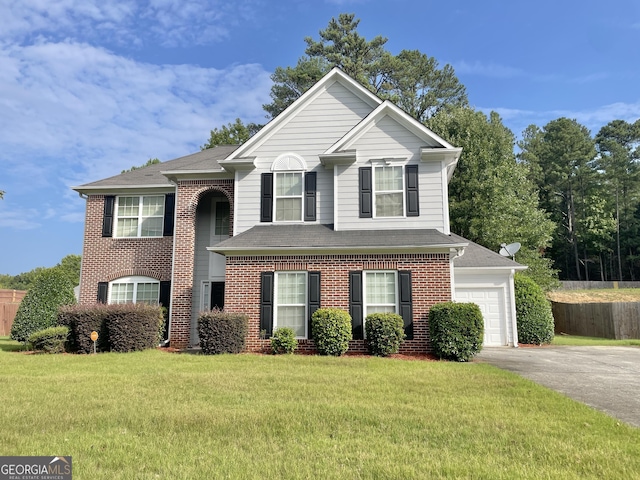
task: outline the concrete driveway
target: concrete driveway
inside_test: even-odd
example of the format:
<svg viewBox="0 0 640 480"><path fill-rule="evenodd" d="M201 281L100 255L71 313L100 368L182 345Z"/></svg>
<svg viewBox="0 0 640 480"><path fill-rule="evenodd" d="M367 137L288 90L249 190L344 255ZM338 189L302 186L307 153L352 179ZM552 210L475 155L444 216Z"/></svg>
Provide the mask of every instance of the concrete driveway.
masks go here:
<svg viewBox="0 0 640 480"><path fill-rule="evenodd" d="M518 348L484 348L476 359L518 374L535 382L562 393L575 400L579 401L632 425L640 428L640 348L630 347L583 347L554 346L535 348L524 347Z"/></svg>

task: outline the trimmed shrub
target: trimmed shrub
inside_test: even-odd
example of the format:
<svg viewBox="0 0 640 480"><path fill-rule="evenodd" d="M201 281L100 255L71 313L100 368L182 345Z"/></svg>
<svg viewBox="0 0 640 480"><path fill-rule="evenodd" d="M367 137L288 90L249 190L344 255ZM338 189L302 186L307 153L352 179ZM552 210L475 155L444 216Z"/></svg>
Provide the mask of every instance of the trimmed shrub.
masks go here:
<svg viewBox="0 0 640 480"><path fill-rule="evenodd" d="M162 339L162 334L164 322L161 306L139 303L137 304L113 304L107 306L105 321L110 350L116 352L125 352L138 351L157 347Z"/></svg>
<svg viewBox="0 0 640 480"><path fill-rule="evenodd" d="M67 347L69 351L80 353L93 353L93 342L90 337L91 331L97 331L99 336L96 345L96 351L105 351L126 352L143 350L157 347L161 340L164 323L161 307L142 303L140 304L115 304L75 305L61 308L58 318L58 323L69 327L70 331Z"/></svg>
<svg viewBox="0 0 640 480"><path fill-rule="evenodd" d="M65 350L65 345L69 332L69 328L64 326L59 326L55 327L50 327L31 334L28 340L32 350L41 351L47 353L63 353Z"/></svg>
<svg viewBox="0 0 640 480"><path fill-rule="evenodd" d="M404 330L404 323L402 317L395 313L374 313L367 315L365 322L365 334L369 350L372 355L379 356L386 356L397 353L405 337Z"/></svg>
<svg viewBox="0 0 640 480"><path fill-rule="evenodd" d="M518 274L514 276L517 329L518 329L518 342L525 344L548 344L553 340L554 334L554 321L550 302L547 300L543 291L532 279L524 275Z"/></svg>
<svg viewBox="0 0 640 480"><path fill-rule="evenodd" d="M214 311L201 313L198 319L198 332L200 340L200 346L203 354L240 353L245 349L246 339L248 331L248 317L244 314L235 313L213 310Z"/></svg>
<svg viewBox="0 0 640 480"><path fill-rule="evenodd" d="M11 331L11 339L21 342L26 342L31 334L56 325L58 310L60 306L72 304L76 302L73 290L73 286L64 272L57 268L50 268L42 271L35 280L33 285L20 304Z"/></svg>
<svg viewBox="0 0 640 480"><path fill-rule="evenodd" d="M298 345L293 329L286 327L276 329L271 338L271 349L274 354L293 354Z"/></svg>
<svg viewBox="0 0 640 480"><path fill-rule="evenodd" d="M443 359L463 362L468 361L481 350L482 346L484 330L484 321L479 306L473 303L464 303L446 302L432 306L429 313L429 325L431 345L436 356Z"/></svg>
<svg viewBox="0 0 640 480"><path fill-rule="evenodd" d="M313 313L311 321L312 332L312 336L319 354L324 355L341 356L348 350L349 342L352 338L352 333L351 318L348 312L335 308L320 308Z"/></svg>
<svg viewBox="0 0 640 480"><path fill-rule="evenodd" d="M92 331L97 331L99 336L96 345L96 351L102 352L110 350L109 337L105 321L110 306L105 304L97 304L93 305L73 305L61 307L58 314L58 324L69 327L70 331L68 338L66 347L67 351L72 352L86 354L93 353L93 342L90 337Z"/></svg>

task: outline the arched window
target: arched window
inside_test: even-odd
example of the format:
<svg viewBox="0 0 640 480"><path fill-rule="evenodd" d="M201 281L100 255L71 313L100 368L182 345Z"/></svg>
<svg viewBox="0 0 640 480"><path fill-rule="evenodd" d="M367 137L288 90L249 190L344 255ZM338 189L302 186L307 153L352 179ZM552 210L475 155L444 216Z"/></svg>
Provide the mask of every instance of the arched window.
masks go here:
<svg viewBox="0 0 640 480"><path fill-rule="evenodd" d="M271 170L274 174L275 185L274 186L274 217L276 222L302 221L305 189L304 186L304 173L307 168L306 163L302 157L294 153L286 153L277 157L272 164Z"/></svg>
<svg viewBox="0 0 640 480"><path fill-rule="evenodd" d="M150 277L140 276L131 276L129 277L122 277L109 283L109 303L113 304L118 303L146 303L156 305L159 303L160 288L160 282Z"/></svg>

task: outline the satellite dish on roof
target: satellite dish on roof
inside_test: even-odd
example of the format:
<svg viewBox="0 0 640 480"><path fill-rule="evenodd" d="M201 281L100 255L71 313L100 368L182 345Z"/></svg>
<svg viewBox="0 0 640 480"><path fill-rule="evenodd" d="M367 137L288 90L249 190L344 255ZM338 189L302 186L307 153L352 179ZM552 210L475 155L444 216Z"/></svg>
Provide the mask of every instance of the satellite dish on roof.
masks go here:
<svg viewBox="0 0 640 480"><path fill-rule="evenodd" d="M519 242L515 242L508 245L504 243L501 244L501 248L500 249L499 254L506 257L512 257L513 260L515 260L515 255L519 250L521 248L521 244Z"/></svg>

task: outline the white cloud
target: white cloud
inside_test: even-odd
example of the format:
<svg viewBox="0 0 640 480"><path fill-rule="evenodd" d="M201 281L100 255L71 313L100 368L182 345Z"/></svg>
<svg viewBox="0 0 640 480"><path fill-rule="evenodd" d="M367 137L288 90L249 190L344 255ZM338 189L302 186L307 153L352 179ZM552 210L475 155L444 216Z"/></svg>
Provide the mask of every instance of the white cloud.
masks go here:
<svg viewBox="0 0 640 480"><path fill-rule="evenodd" d="M70 208L59 212L66 221L78 221L83 204L68 187L111 176L154 157L166 160L196 151L207 141L210 130L240 117L247 122L264 122L262 104L269 101L270 74L257 64L235 65L224 70L188 65L154 65L137 62L117 55L105 49L83 43L65 42L53 43L41 40L31 45L0 44L0 187L13 197L22 197L32 207L37 197L54 198L68 202ZM0 225L21 229L37 227L29 212L3 202L5 211ZM56 212L40 209L40 215L54 216Z"/></svg>
<svg viewBox="0 0 640 480"><path fill-rule="evenodd" d="M520 136L522 132L528 125L533 124L542 127L550 121L562 117L575 119L590 130L593 136L597 133L601 127L614 120L620 119L632 123L640 118L640 101L633 103L619 102L601 106L592 109L576 110L565 110L561 109L541 111L525 110L505 108L488 108L480 107L479 109L487 114L491 111L495 111L500 115L504 122L516 135Z"/></svg>
<svg viewBox="0 0 640 480"><path fill-rule="evenodd" d="M153 44L166 46L195 45L207 45L227 37L231 29L254 18L254 13L261 2L257 0L248 0L229 2L222 0L111 0L107 2L100 0L22 0L15 2L0 2L0 38L13 40L30 38L37 34L60 41L67 38L106 41L116 44L131 45Z"/></svg>

